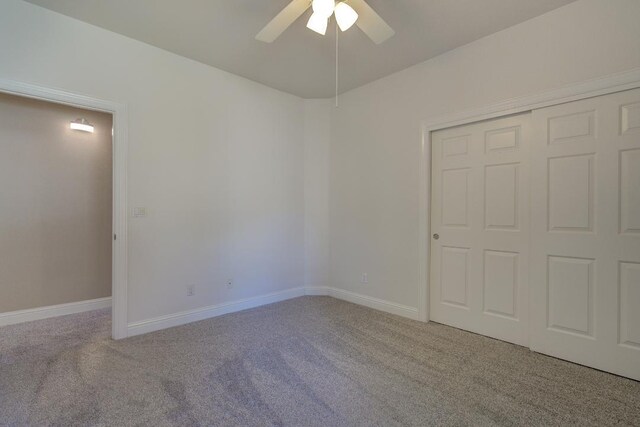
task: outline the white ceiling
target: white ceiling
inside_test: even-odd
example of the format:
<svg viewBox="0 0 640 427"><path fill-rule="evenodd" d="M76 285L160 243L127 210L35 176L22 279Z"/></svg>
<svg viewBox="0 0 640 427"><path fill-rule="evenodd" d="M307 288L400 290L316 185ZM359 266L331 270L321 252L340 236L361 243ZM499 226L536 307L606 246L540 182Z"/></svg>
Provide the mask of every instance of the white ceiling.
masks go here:
<svg viewBox="0 0 640 427"><path fill-rule="evenodd" d="M306 98L330 98L335 93L335 27L331 25L325 38L305 28L309 10L271 45L256 41L254 37L290 0L26 0L41 6L267 85ZM376 45L355 26L340 35L340 93L349 90L426 60L437 55L572 2L573 0L366 0L396 32L395 36L381 45Z"/></svg>

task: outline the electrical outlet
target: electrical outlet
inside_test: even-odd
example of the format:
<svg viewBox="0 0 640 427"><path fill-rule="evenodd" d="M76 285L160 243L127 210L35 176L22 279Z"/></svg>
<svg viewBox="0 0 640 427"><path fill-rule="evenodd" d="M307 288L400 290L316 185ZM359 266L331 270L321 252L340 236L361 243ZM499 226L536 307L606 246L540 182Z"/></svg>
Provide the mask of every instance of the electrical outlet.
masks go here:
<svg viewBox="0 0 640 427"><path fill-rule="evenodd" d="M362 275L361 282L363 284L368 284L368 275L367 273L363 273Z"/></svg>
<svg viewBox="0 0 640 427"><path fill-rule="evenodd" d="M229 289L233 288L233 279L228 279L227 282L227 288Z"/></svg>
<svg viewBox="0 0 640 427"><path fill-rule="evenodd" d="M187 288L187 296L194 296L195 294L195 285L188 285Z"/></svg>

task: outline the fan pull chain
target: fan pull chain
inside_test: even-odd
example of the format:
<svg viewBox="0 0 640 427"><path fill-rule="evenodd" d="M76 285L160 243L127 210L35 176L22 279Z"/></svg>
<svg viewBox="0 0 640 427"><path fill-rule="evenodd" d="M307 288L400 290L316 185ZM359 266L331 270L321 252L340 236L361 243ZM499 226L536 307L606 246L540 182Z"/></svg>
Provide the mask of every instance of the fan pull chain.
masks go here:
<svg viewBox="0 0 640 427"><path fill-rule="evenodd" d="M339 74L339 50L338 52L339 44L339 33L338 26L336 23L335 27L336 35L336 42L335 63L335 67L336 65L335 72L335 106L337 109L338 105L338 96Z"/></svg>

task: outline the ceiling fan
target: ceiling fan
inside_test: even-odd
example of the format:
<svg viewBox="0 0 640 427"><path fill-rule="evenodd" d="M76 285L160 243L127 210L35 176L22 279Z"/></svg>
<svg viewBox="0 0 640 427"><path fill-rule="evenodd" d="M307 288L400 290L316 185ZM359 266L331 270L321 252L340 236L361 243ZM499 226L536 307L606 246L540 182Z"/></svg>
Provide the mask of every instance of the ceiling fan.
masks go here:
<svg viewBox="0 0 640 427"><path fill-rule="evenodd" d="M339 28L344 31L350 28L354 23L377 44L384 42L395 34L394 30L363 0L339 0L337 4L334 0L293 0L257 34L256 39L270 44L277 38L310 7L314 10L307 24L308 28L320 34L325 35L329 18L334 14Z"/></svg>

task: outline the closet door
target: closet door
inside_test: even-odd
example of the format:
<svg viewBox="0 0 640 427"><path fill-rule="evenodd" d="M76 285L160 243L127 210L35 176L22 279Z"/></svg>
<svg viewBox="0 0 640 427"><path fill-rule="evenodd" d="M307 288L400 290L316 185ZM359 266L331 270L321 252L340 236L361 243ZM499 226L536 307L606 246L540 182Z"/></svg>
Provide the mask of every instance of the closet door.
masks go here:
<svg viewBox="0 0 640 427"><path fill-rule="evenodd" d="M522 345L528 345L527 282L528 272L529 205L528 153L529 113L439 131L432 134L432 162L430 320Z"/></svg>
<svg viewBox="0 0 640 427"><path fill-rule="evenodd" d="M640 90L632 90L555 106L534 111L532 115L531 178L532 182L530 308L531 316L530 345L532 350L640 380Z"/></svg>

